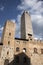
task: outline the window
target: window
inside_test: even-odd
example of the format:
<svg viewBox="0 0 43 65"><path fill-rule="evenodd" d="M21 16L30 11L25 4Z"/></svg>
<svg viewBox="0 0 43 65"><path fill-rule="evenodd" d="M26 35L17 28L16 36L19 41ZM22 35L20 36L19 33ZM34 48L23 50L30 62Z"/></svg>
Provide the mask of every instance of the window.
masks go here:
<svg viewBox="0 0 43 65"><path fill-rule="evenodd" d="M9 33L9 36L11 36L11 33Z"/></svg>
<svg viewBox="0 0 43 65"><path fill-rule="evenodd" d="M23 62L26 63L27 61L26 57L25 56Z"/></svg>
<svg viewBox="0 0 43 65"><path fill-rule="evenodd" d="M23 52L26 52L26 48L23 48Z"/></svg>
<svg viewBox="0 0 43 65"><path fill-rule="evenodd" d="M15 42L18 44L20 44L20 41Z"/></svg>
<svg viewBox="0 0 43 65"><path fill-rule="evenodd" d="M16 63L19 63L19 56L16 56L15 59Z"/></svg>
<svg viewBox="0 0 43 65"><path fill-rule="evenodd" d="M16 49L17 53L19 51L19 47L17 47Z"/></svg>
<svg viewBox="0 0 43 65"><path fill-rule="evenodd" d="M27 34L30 36L32 36L32 34Z"/></svg>
<svg viewBox="0 0 43 65"><path fill-rule="evenodd" d="M34 53L37 53L37 48L34 48Z"/></svg>
<svg viewBox="0 0 43 65"><path fill-rule="evenodd" d="M30 39L31 41L33 40L31 39Z"/></svg>
<svg viewBox="0 0 43 65"><path fill-rule="evenodd" d="M10 41L8 41L8 45L10 45Z"/></svg>
<svg viewBox="0 0 43 65"><path fill-rule="evenodd" d="M9 51L7 51L7 56L9 53Z"/></svg>
<svg viewBox="0 0 43 65"><path fill-rule="evenodd" d="M41 49L41 54L43 54L43 49Z"/></svg>

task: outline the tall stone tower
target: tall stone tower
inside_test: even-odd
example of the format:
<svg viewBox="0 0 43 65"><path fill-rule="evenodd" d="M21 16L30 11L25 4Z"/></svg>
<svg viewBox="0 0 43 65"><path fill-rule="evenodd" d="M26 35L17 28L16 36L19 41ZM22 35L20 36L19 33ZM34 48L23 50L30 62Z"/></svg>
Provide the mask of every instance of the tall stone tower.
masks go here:
<svg viewBox="0 0 43 65"><path fill-rule="evenodd" d="M5 60L6 59L8 59L10 62L14 57L14 45L15 39L14 41L15 29L15 23L13 23L13 22L8 20L5 24L4 27L2 38L3 47L1 55L1 58ZM5 63L5 65L6 65L6 64Z"/></svg>
<svg viewBox="0 0 43 65"><path fill-rule="evenodd" d="M24 39L28 39L29 37L30 35L30 38L33 34L32 26L30 14L28 12L24 11L21 17L21 38Z"/></svg>

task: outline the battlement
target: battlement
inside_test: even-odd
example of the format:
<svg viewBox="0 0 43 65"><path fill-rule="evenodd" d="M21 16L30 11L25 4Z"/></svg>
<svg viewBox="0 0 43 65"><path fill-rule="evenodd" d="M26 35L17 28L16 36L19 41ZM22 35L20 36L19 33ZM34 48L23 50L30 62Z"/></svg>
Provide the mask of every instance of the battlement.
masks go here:
<svg viewBox="0 0 43 65"><path fill-rule="evenodd" d="M34 39L35 44L36 43L41 43L39 44L43 43L43 40L38 40Z"/></svg>

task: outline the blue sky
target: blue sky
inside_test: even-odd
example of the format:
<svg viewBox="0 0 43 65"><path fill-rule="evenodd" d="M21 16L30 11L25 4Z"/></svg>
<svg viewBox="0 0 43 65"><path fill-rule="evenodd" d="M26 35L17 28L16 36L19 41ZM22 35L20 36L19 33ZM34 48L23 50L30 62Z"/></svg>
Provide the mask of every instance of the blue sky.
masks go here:
<svg viewBox="0 0 43 65"><path fill-rule="evenodd" d="M25 10L29 12L31 16L32 25L33 29L34 36L35 38L39 38L42 39L43 37L43 0L0 0L0 37L1 37L3 29L4 23L5 25L6 20L12 20L14 23L16 20L16 37L20 37L20 18L22 14L23 11Z"/></svg>

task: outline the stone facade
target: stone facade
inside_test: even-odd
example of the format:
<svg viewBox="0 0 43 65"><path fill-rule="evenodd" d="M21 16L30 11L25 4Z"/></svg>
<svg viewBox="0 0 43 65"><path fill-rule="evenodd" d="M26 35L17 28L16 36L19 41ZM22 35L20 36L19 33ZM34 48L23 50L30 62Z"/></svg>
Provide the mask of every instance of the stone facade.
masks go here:
<svg viewBox="0 0 43 65"><path fill-rule="evenodd" d="M31 21L31 17L29 13L25 11L24 12L21 17L21 38L24 39L28 39L28 35L30 34L33 35L32 25Z"/></svg>
<svg viewBox="0 0 43 65"><path fill-rule="evenodd" d="M15 24L8 20L5 24L4 27L3 31L2 40L3 45L1 53L1 58L3 61L4 63L5 59L11 60L9 62L14 58L14 36L15 28Z"/></svg>
<svg viewBox="0 0 43 65"><path fill-rule="evenodd" d="M5 25L4 24L3 35L2 35L2 43L0 44L0 65L43 65L43 41L40 40L34 40L34 38L33 38L33 30L32 30L31 21L29 21L27 22L27 19L26 19L25 23L24 23L21 21L23 26L24 25L24 27L28 27L27 25L30 25L29 27L31 28L29 28L30 30L29 30L26 28L26 31L25 28L22 29L22 26L21 29L22 29L22 32L21 32L22 35L22 32L23 32L23 36L24 36L24 34L25 34L25 37L24 37L23 38L21 37L21 38L14 38L14 35L15 35L15 23L12 22L12 21L10 21L9 20L5 23ZM24 12L25 15L25 18L27 16L28 19L28 15L27 15L28 13ZM27 34L25 34L25 32L28 33L28 35ZM28 24L25 24L27 22ZM25 32L23 32L23 29ZM24 16L23 17L24 18ZM2 43L4 43L2 44ZM29 15L30 16L30 15ZM22 19L22 18L21 18ZM29 19L30 19L30 18ZM29 22L29 23L28 22ZM25 24L25 25L24 24ZM31 32L30 32L31 31Z"/></svg>

